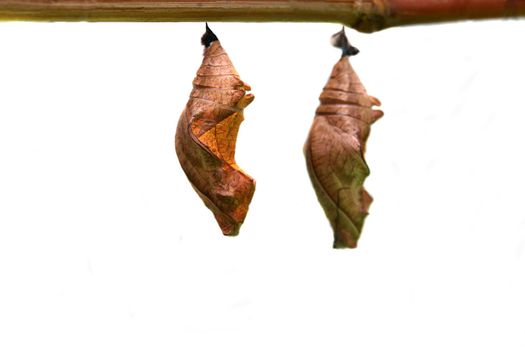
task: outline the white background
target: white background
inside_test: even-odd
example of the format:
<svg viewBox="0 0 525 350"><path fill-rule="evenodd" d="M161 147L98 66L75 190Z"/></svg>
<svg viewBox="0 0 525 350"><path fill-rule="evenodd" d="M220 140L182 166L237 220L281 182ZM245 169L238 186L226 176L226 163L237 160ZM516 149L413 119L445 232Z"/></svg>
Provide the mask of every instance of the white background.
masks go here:
<svg viewBox="0 0 525 350"><path fill-rule="evenodd" d="M302 148L318 102L318 96L340 54L329 45L329 36L341 28L334 24L211 24L244 81L252 86L256 99L246 110L237 145L237 163L257 180L257 189L240 237L223 237L214 219L191 188L178 163L173 144L176 123L190 93L192 80L201 61L203 24L73 24L0 23L0 349L7 349L388 349L525 349L525 121L525 21L497 21L391 29L368 36L349 30L350 41L362 51L351 61L370 94L382 99L385 116L373 126L366 157L372 172L365 185L375 199L357 250L332 250L332 232L307 177Z"/></svg>

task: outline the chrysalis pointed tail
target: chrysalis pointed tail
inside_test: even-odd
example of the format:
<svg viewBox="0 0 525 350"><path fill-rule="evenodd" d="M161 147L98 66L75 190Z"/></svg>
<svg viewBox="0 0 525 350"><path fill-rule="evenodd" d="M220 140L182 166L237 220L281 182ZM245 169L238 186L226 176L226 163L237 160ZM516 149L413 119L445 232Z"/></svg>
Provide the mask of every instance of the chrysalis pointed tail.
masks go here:
<svg viewBox="0 0 525 350"><path fill-rule="evenodd" d="M345 32L344 25L342 29L342 30L332 35L331 40L333 46L342 50L342 56L345 57L356 55L359 53L359 50L355 47L350 44Z"/></svg>
<svg viewBox="0 0 525 350"><path fill-rule="evenodd" d="M212 42L217 41L218 41L218 38L217 37L209 27L207 21L206 23L206 30L202 37L201 36L201 41L202 45L208 48Z"/></svg>

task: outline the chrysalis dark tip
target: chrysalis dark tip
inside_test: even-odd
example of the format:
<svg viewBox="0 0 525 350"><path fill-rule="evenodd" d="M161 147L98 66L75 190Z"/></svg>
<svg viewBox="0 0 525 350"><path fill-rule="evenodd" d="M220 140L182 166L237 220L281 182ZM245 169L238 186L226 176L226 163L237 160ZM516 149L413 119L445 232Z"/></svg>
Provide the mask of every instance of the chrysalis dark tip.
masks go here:
<svg viewBox="0 0 525 350"><path fill-rule="evenodd" d="M201 38L201 42L206 48L210 46L211 43L218 40L217 36L213 33L209 27L207 21L206 23L206 31Z"/></svg>
<svg viewBox="0 0 525 350"><path fill-rule="evenodd" d="M333 35L331 39L332 45L342 50L342 55L343 57L357 55L360 51L355 47L350 44L346 35L344 27L343 28L340 32L339 32Z"/></svg>

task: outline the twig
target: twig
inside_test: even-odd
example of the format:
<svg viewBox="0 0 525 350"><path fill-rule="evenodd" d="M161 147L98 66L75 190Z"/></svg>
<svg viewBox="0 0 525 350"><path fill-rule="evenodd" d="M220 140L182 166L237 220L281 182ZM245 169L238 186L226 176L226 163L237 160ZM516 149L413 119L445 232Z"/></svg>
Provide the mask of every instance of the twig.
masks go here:
<svg viewBox="0 0 525 350"><path fill-rule="evenodd" d="M371 32L394 26L459 20L516 17L525 16L525 0L328 0L322 1L300 0L243 0L223 1L165 0L0 0L0 20L72 21L154 21L158 22L187 21L236 21L253 22L262 21L339 22L364 32Z"/></svg>

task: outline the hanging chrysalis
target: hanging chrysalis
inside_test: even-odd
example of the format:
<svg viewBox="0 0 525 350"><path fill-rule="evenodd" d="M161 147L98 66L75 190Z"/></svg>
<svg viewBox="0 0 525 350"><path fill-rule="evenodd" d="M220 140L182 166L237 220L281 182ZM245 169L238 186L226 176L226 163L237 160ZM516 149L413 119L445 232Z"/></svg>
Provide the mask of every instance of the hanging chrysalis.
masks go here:
<svg viewBox="0 0 525 350"><path fill-rule="evenodd" d="M255 181L238 167L234 158L237 134L243 118L243 109L254 100L253 94L246 94L251 88L240 79L228 56L215 35L206 24L206 31L201 40L205 47L203 61L193 82L193 89L185 109L180 117L175 138L175 149L181 165L192 186L207 206L213 213L224 235L236 236L246 216L255 189Z"/></svg>
<svg viewBox="0 0 525 350"><path fill-rule="evenodd" d="M343 28L341 32L335 34L332 38L333 45L342 49L342 56L333 68L331 75L320 96L320 103L304 148L308 172L319 201L328 217L334 232L334 248L356 248L372 198L363 187L364 180L370 173L364 158L365 144L370 132L370 125L382 116L383 112L372 108L380 105L379 99L369 96L349 62L349 56L356 55L359 51L349 44Z"/></svg>

